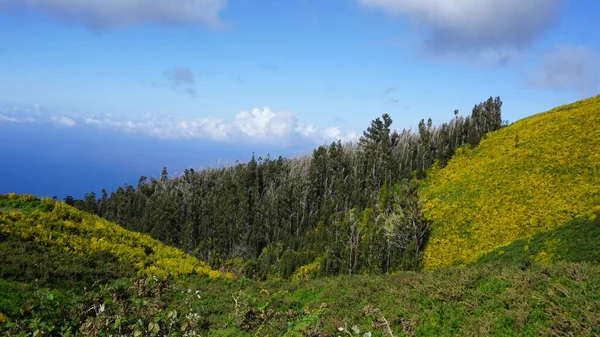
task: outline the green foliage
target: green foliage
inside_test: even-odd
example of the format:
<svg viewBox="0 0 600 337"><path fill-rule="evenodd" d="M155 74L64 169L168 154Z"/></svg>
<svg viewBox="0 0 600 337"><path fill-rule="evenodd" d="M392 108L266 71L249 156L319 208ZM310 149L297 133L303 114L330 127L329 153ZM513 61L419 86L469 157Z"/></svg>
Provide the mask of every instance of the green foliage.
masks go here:
<svg viewBox="0 0 600 337"><path fill-rule="evenodd" d="M240 282L204 281L197 283L194 278L186 278L184 286L198 289L203 296L201 302L213 335L228 335L325 336L343 336L340 327L352 334L352 325L363 333L369 331L375 336L473 336L490 335L494 336L549 335L592 335L600 333L600 270L597 265L559 263L547 266L534 265L525 270L518 265L497 265L491 269L489 265L467 268L447 268L432 273L414 272L400 272L393 275L346 276L305 281L301 283L289 282ZM228 300L223 300L226 296L233 296Z"/></svg>
<svg viewBox="0 0 600 337"><path fill-rule="evenodd" d="M151 277L132 280L123 279L110 284L101 286L98 290L79 296L68 296L41 288L30 292L25 301L21 302L19 314L9 313L0 324L0 330L10 336L128 336L199 336L208 329L206 322L195 310L192 301L198 301L201 297L197 291L177 289L165 279ZM176 292L182 294L177 301L172 301Z"/></svg>
<svg viewBox="0 0 600 337"><path fill-rule="evenodd" d="M549 231L575 217L600 211L600 132L596 129L600 122L600 95L592 98L561 107L524 119L490 134L475 149L461 148L444 169L431 169L420 197L425 201L425 216L433 222L429 244L424 253L424 267L430 270L445 265L462 265L474 262L482 256L519 239L523 239L539 232Z"/></svg>
<svg viewBox="0 0 600 337"><path fill-rule="evenodd" d="M28 280L28 282L22 283L6 280L0 277L0 294L3 294L0 297L0 313L13 317L19 314L22 308L22 304L26 302L27 299L31 297L35 287L31 284L29 282L34 283L34 280Z"/></svg>
<svg viewBox="0 0 600 337"><path fill-rule="evenodd" d="M104 256L110 261L112 255L119 265L127 265L135 269L139 275L175 276L194 273L211 277L231 277L227 274L220 273L211 269L203 263L177 249L165 245L147 235L128 231L117 225L93 215L85 213L65 204L49 199L36 200L29 196L20 197L13 195L8 195L9 200L25 198L32 199L16 205L16 211L0 214L0 235L13 237L42 246L60 250L65 253L73 254L83 258L92 254L97 258ZM26 210L37 209L29 213L20 212L22 207ZM28 202L33 202L34 206L29 206ZM39 209L39 205L44 205L44 209Z"/></svg>
<svg viewBox="0 0 600 337"><path fill-rule="evenodd" d="M26 241L15 235L4 237L0 234L0 278L7 280L22 282L30 282L35 279L39 286L64 289L69 289L79 292L91 289L95 285L104 284L119 278L134 276L136 272L132 265L119 262L116 256L104 251L99 251L84 255L72 254L67 252L61 247L43 246L31 241Z"/></svg>
<svg viewBox="0 0 600 337"><path fill-rule="evenodd" d="M412 253L412 265L419 265L419 253L424 246L430 231L430 221L426 219L423 214L423 203L418 196L419 181L414 179L410 181L404 181L394 186L393 193L393 206L389 213L384 214L385 219L383 228L387 239L390 245L401 247L406 254Z"/></svg>
<svg viewBox="0 0 600 337"><path fill-rule="evenodd" d="M23 212L30 213L36 210L44 212L51 211L53 207L53 203L48 200L40 200L35 197L31 195L19 195L12 193L4 195L0 195L0 213L7 213L14 209L18 209Z"/></svg>
<svg viewBox="0 0 600 337"><path fill-rule="evenodd" d="M540 262L541 256L552 257L551 261L582 262L600 263L600 248L598 244L600 241L600 213L595 216L585 216L574 219L550 231L537 233L526 239L516 240L507 246L499 248L481 257L476 263L477 265L492 263L510 264L527 266L533 262Z"/></svg>
<svg viewBox="0 0 600 337"><path fill-rule="evenodd" d="M372 336L448 336L595 335L600 334L600 268L598 264L562 263L547 265L493 262L464 268L443 268L433 272L400 272L390 275L354 275L292 281L274 280L259 282L243 278L235 280L215 279L194 275L166 278L151 277L115 280L91 288L85 293L71 291L54 282L38 283L24 275L19 282L0 279L0 335L19 336L87 336L91 335L140 336L337 336L370 332ZM531 240L529 249L535 251L536 242L560 242L575 238L575 232L587 230L594 237L598 220L588 218L565 225L563 232L573 232ZM593 238L581 239L579 243L593 247ZM75 259L67 263L78 264L85 261ZM559 244L554 253L563 254ZM5 243L14 243L5 236ZM507 258L511 251L505 248Z"/></svg>

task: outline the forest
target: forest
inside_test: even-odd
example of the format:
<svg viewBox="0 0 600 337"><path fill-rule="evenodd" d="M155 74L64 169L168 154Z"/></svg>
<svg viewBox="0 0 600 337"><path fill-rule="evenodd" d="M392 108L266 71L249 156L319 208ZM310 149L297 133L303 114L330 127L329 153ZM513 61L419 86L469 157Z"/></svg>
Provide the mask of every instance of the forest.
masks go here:
<svg viewBox="0 0 600 337"><path fill-rule="evenodd" d="M129 230L148 234L166 244L175 246L214 268L260 280L272 278L290 278L298 279L345 274L375 274L403 270L418 270L421 265L420 255L429 235L430 222L423 218L422 204L417 195L418 188L432 166L443 168L457 149L464 146L474 147L490 132L501 128L507 124L501 117L502 103L500 97L490 98L474 106L469 116L462 116L457 109L450 120L436 126L431 119L422 119L416 129L393 130L391 117L386 114L373 120L357 143L336 142L316 148L312 154L295 158L252 157L248 162L225 167L201 170L187 169L180 176L170 177L165 166L158 178L141 176L137 186L125 185L109 193L104 188L98 196L95 192L87 193L82 201L67 197L65 202L87 212L94 213Z"/></svg>

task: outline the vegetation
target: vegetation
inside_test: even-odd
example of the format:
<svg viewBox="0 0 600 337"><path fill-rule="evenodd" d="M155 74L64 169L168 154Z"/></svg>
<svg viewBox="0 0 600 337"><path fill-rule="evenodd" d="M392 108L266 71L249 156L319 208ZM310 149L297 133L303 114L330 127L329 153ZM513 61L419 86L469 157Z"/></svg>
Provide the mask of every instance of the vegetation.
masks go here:
<svg viewBox="0 0 600 337"><path fill-rule="evenodd" d="M485 255L475 263L479 265L491 263L496 263L520 265L527 265L533 263L543 263L547 264L555 262L591 262L600 263L600 223L600 212L590 216L586 216L574 219L550 231L537 233L530 237L514 241L510 245L499 248Z"/></svg>
<svg viewBox="0 0 600 337"><path fill-rule="evenodd" d="M485 133L501 128L501 99L491 98L474 106L471 116L463 117L456 111L452 121L434 127L431 119L421 121L416 132L409 130L398 132L391 130L392 120L387 114L373 120L358 144L335 143L315 149L312 155L294 159L253 158L247 163L224 168L199 171L186 170L182 176L169 179L166 167L158 179L141 177L137 186L124 185L109 195L103 190L99 199L91 192L82 200L67 198L66 202L88 212L94 212L131 230L149 234L167 244L174 245L216 268L223 268L257 279L288 277L302 278L343 274L379 273L418 268L420 250L425 242L428 226L421 222L420 204L416 199L416 179L420 179L436 159L443 167L458 146L465 144L476 145Z"/></svg>
<svg viewBox="0 0 600 337"><path fill-rule="evenodd" d="M8 248L15 246L22 251L33 243L40 246L44 253L50 252L60 258L68 253L77 256L70 259L85 259L92 255L96 257L106 257L107 260L119 265L126 265L136 270L138 274L159 276L187 274L195 273L212 277L222 277L227 275L210 269L203 263L177 249L165 245L147 235L128 231L119 226L93 215L82 212L63 203L50 199L39 200L32 196L0 195L0 205L5 208L14 207L14 211L0 213L0 243ZM22 265L24 261L13 261L10 258L0 263L12 263L16 266ZM1 274L9 273L10 269L3 268Z"/></svg>
<svg viewBox="0 0 600 337"><path fill-rule="evenodd" d="M492 133L485 132L500 129L500 99L491 99L474 107L472 115L437 127L422 121L418 134L391 132L389 115L373 121L357 146L335 144L317 149L309 159L255 159L233 167L195 172L189 169L183 176L169 179L165 169L160 179L141 179L137 187L127 186L97 199L92 192L83 200L65 199L66 203L11 193L0 198L0 335L15 336L387 336L600 336L600 200L598 134L592 127L600 121L600 96L534 116ZM198 259L143 234L129 231L90 212L114 219L194 254ZM217 272L199 258L221 268ZM423 266L433 271L418 271ZM236 271L236 277L224 270Z"/></svg>
<svg viewBox="0 0 600 337"><path fill-rule="evenodd" d="M340 328L355 335L353 327L372 336L532 336L581 335L591 336L600 334L600 266L583 263L560 263L551 265L534 264L526 268L515 265L500 265L492 269L488 265L466 268L444 268L432 273L414 272L399 272L392 275L367 275L339 276L301 282L234 280L213 280L196 276L186 276L165 280L150 278L132 280L120 279L83 295L72 296L68 293L0 280L0 291L10 296L0 299L0 304L11 300L18 313L4 311L0 323L0 332L13 336L24 336L28 334L83 336L98 335L131 336L347 336Z"/></svg>
<svg viewBox="0 0 600 337"><path fill-rule="evenodd" d="M510 126L489 134L476 148L460 148L444 169L435 168L430 171L420 196L426 201L424 207L426 218L433 222L429 244L424 253L424 267L431 269L446 265L464 265L475 261L485 254L517 240L526 238L536 233L551 230L575 217L600 211L600 132L596 129L600 122L600 95L592 98L567 105L519 121Z"/></svg>

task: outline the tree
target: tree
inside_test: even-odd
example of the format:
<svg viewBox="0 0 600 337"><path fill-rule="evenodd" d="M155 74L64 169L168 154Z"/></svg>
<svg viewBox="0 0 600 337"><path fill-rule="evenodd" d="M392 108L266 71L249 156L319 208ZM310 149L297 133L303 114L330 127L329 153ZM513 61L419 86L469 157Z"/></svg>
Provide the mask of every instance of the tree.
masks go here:
<svg viewBox="0 0 600 337"><path fill-rule="evenodd" d="M431 223L424 218L422 204L418 197L418 189L419 183L415 178L411 180L405 180L394 186L393 196L395 203L394 210L390 213L385 215L384 228L385 234L390 244L405 251L410 248L414 248L414 258L418 259L420 252L424 245L430 230Z"/></svg>
<svg viewBox="0 0 600 337"><path fill-rule="evenodd" d="M359 141L361 148L365 151L366 157L365 168L366 170L369 188L374 191L384 184L391 184L392 148L392 141L396 136L392 137L391 131L392 119L388 114L383 114L381 118L375 119L363 134Z"/></svg>
<svg viewBox="0 0 600 337"><path fill-rule="evenodd" d="M73 206L75 204L75 200L72 196L68 195L70 196L66 196L63 201L68 205Z"/></svg>
<svg viewBox="0 0 600 337"><path fill-rule="evenodd" d="M83 207L84 211L95 214L99 213L98 212L98 202L96 198L95 192L91 191L93 192L87 193L84 196Z"/></svg>
<svg viewBox="0 0 600 337"><path fill-rule="evenodd" d="M168 172L166 167L163 167L161 172L160 179L159 181L164 183L165 182L168 180ZM141 183L146 179L142 179L144 178L143 176L140 180L140 184Z"/></svg>

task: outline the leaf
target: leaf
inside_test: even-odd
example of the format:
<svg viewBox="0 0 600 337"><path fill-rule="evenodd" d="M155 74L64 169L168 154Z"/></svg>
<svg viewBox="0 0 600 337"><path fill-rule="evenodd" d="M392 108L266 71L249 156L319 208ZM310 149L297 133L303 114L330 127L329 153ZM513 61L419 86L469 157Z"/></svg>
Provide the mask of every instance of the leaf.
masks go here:
<svg viewBox="0 0 600 337"><path fill-rule="evenodd" d="M148 329L150 333L157 334L159 332L160 328L159 324L155 322L150 322L148 325Z"/></svg>

